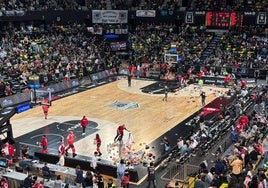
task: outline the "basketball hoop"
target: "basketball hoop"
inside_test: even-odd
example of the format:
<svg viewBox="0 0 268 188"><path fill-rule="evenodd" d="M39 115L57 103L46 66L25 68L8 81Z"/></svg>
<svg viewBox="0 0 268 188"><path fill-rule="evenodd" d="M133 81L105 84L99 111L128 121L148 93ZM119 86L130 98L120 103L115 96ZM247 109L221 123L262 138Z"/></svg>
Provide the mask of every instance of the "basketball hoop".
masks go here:
<svg viewBox="0 0 268 188"><path fill-rule="evenodd" d="M42 90L33 90L32 88L31 93L31 103L37 105L37 104L42 105L46 105L50 106L52 105L51 92L52 91Z"/></svg>

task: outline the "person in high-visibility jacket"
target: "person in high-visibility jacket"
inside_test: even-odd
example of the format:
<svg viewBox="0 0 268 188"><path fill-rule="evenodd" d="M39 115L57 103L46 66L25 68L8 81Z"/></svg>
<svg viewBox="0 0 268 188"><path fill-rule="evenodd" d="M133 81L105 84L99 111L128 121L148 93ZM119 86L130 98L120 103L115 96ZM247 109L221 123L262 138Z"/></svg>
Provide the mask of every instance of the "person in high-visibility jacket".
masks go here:
<svg viewBox="0 0 268 188"><path fill-rule="evenodd" d="M70 131L68 135L67 136L67 144L68 144L66 148L65 149L65 153L67 157L68 155L68 150L71 149L73 154L73 158L74 157L78 154L74 153L76 152L74 145L74 142L76 137L73 132L74 131Z"/></svg>

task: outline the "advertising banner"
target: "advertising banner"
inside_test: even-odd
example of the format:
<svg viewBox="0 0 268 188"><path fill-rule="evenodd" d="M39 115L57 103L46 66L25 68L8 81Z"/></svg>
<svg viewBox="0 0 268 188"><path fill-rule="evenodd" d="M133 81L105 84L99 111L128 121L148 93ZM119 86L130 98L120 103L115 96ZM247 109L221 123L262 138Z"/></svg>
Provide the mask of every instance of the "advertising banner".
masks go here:
<svg viewBox="0 0 268 188"><path fill-rule="evenodd" d="M137 10L136 13L136 17L155 17L156 15L156 11L154 10Z"/></svg>
<svg viewBox="0 0 268 188"><path fill-rule="evenodd" d="M92 10L92 23L102 23L115 24L120 23L118 24L124 23L128 23L128 11L126 10Z"/></svg>
<svg viewBox="0 0 268 188"><path fill-rule="evenodd" d="M16 106L16 105L28 102L31 100L30 92L24 92L20 93L17 93L17 94L6 97L0 98L0 104L2 108L4 108L12 106ZM54 93L58 93L71 88L77 87L80 85L78 79L73 79L71 80L62 82L48 86L43 88L39 88L38 90L46 90L44 91L50 90L52 94Z"/></svg>

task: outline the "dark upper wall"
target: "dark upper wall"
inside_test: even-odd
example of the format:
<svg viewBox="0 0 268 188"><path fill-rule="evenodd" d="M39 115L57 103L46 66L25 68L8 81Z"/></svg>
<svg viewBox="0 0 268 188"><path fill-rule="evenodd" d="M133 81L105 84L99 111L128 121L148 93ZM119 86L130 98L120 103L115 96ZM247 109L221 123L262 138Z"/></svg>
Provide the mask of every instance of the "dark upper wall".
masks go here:
<svg viewBox="0 0 268 188"><path fill-rule="evenodd" d="M59 24L74 23L78 23L83 24L87 19L87 23L91 23L92 17L92 11L90 10L87 11L75 10L62 11L58 10L52 10L50 11L27 11L24 15L20 16L15 14L14 16L8 16L4 15L0 16L0 22L4 23L5 22L27 22L34 21L43 22L49 24L54 23ZM128 23L134 25L141 22L154 23L173 23L179 25L185 22L185 18L188 12L183 11L179 11L158 10L156 13L156 17L152 18L146 18L136 17L136 11L128 11ZM206 21L206 11L196 11L192 13L193 17L193 23L187 23L187 24L200 26L201 25L205 25ZM243 19L244 25L256 25L259 14L259 12L239 12L244 15ZM268 25L268 21L265 25L261 25L267 27Z"/></svg>

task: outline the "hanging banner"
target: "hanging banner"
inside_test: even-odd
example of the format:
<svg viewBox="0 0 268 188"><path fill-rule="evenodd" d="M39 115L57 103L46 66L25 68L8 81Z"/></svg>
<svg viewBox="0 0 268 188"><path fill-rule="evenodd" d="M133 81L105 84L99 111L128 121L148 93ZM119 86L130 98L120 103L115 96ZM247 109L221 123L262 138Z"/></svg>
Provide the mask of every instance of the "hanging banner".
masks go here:
<svg viewBox="0 0 268 188"><path fill-rule="evenodd" d="M265 25L267 22L267 17L266 12L259 12L257 16L257 24L261 25Z"/></svg>
<svg viewBox="0 0 268 188"><path fill-rule="evenodd" d="M107 23L111 24L122 23L128 23L128 11L126 10L92 10L92 23Z"/></svg>
<svg viewBox="0 0 268 188"><path fill-rule="evenodd" d="M136 17L155 17L156 15L156 11L154 10L137 10L136 13Z"/></svg>
<svg viewBox="0 0 268 188"><path fill-rule="evenodd" d="M194 13L192 12L186 12L185 21L185 23L189 24L193 24L194 22Z"/></svg>

